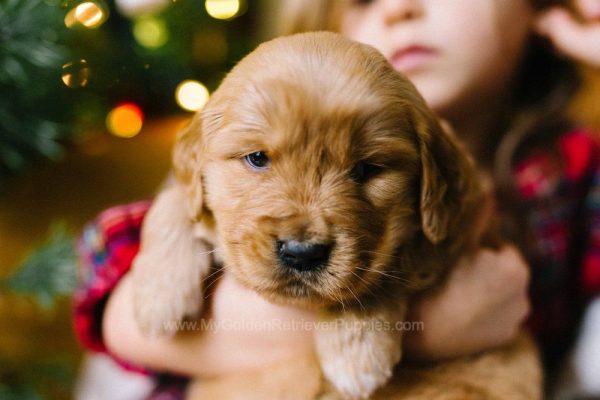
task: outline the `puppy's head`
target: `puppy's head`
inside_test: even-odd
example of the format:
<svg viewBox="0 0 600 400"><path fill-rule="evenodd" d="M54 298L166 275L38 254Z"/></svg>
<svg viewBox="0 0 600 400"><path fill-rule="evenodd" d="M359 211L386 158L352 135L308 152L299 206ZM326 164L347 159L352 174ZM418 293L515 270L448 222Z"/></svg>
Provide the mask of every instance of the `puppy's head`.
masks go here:
<svg viewBox="0 0 600 400"><path fill-rule="evenodd" d="M454 144L443 131L412 85L391 67L380 53L368 46L356 43L332 33L310 33L277 39L262 45L237 65L214 94L210 102L179 138L174 155L176 176L186 189L192 218L201 218L208 213L214 216L225 263L242 282L270 298L319 304L338 303L357 298L384 279L404 279L407 286L418 286L418 266L403 259L402 249L419 241L436 244L446 239L453 215L458 211L461 190L449 182L459 181L461 161Z"/></svg>

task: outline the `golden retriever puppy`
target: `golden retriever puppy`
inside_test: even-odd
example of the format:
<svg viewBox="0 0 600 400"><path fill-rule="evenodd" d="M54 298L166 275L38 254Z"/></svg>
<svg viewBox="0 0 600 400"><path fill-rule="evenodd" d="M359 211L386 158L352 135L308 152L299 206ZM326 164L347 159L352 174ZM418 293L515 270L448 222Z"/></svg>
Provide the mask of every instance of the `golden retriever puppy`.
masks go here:
<svg viewBox="0 0 600 400"><path fill-rule="evenodd" d="M444 131L412 84L392 68L377 50L324 31L279 38L259 46L230 72L204 109L180 135L174 149L174 180L159 194L144 223L141 250L133 265L134 303L137 321L145 332L160 333L172 322L198 313L202 306L202 285L212 266L220 263L242 283L273 302L315 306L321 310L315 335L316 357L324 378L318 393L325 398L367 399L379 388L385 386L401 358L402 330L392 328L402 321L410 297L439 283L452 265L475 245L474 229L483 201L482 192L473 164L451 135Z"/></svg>

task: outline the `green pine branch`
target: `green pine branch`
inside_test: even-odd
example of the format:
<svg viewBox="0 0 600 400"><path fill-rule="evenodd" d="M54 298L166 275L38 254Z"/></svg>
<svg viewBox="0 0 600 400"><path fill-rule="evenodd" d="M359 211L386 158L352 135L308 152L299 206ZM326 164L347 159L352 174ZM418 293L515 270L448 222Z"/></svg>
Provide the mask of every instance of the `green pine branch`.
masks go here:
<svg viewBox="0 0 600 400"><path fill-rule="evenodd" d="M70 355L64 355L41 359L33 359L22 362L18 362L0 356L0 399L5 400L40 400L48 398L48 393L61 394L61 396L55 398L66 398L70 393L76 377L76 371L74 367L73 357Z"/></svg>
<svg viewBox="0 0 600 400"><path fill-rule="evenodd" d="M52 307L58 298L70 295L74 290L76 283L76 265L77 261L75 245L73 237L68 234L64 224L56 224L51 227L49 235L45 243L31 253L21 265L16 269L14 273L0 283L0 288L14 293L33 297L41 306L47 308Z"/></svg>
<svg viewBox="0 0 600 400"><path fill-rule="evenodd" d="M0 4L0 94L0 173L0 187L6 178L19 172L29 163L40 156L54 159L62 155L62 148L59 144L59 139L69 134L64 126L66 112L56 112L56 107L60 106L59 94L62 89L61 68L68 58L68 51L61 43L65 30L62 20L63 12L58 5L51 5L42 0L2 0Z"/></svg>

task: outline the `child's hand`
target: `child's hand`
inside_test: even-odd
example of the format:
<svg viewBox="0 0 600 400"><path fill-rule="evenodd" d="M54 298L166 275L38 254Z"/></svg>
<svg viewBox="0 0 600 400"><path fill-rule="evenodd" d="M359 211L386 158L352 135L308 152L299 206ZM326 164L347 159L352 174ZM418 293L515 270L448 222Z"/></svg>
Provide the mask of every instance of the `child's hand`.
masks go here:
<svg viewBox="0 0 600 400"><path fill-rule="evenodd" d="M542 14L538 19L536 24L536 28L539 33L549 38L557 49L564 54L588 65L600 68L600 0L576 0L576 4L580 13L584 21L579 21L574 15L562 7L554 7Z"/></svg>
<svg viewBox="0 0 600 400"><path fill-rule="evenodd" d="M405 350L413 358L423 360L434 360L472 354L500 345L514 338L529 311L527 292L529 277L528 267L516 248L507 245L497 251L482 249L472 258L462 260L452 271L447 281L440 290L418 300L411 306L408 317L409 321L423 321L423 331L408 332L405 337Z"/></svg>
<svg viewBox="0 0 600 400"><path fill-rule="evenodd" d="M204 316L205 326L199 321L192 321L188 324L181 325L182 329L174 337L147 337L142 334L133 317L131 276L125 275L110 296L103 317L103 338L111 354L130 362L160 371L166 371L189 376L206 376L224 374L242 370L255 368L293 358L311 351L313 346L311 323L315 320L312 312L292 307L284 307L269 303L253 291L241 286L230 274L224 274L217 283L210 302L211 314Z"/></svg>

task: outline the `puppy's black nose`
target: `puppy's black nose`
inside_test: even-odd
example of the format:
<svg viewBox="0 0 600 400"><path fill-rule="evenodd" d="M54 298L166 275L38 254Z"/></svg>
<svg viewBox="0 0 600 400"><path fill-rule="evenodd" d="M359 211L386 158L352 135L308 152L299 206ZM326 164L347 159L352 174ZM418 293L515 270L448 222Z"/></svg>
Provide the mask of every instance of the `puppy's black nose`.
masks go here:
<svg viewBox="0 0 600 400"><path fill-rule="evenodd" d="M284 266L300 271L307 271L317 269L327 263L332 248L331 244L317 243L302 242L294 240L277 241L277 250L278 256Z"/></svg>

